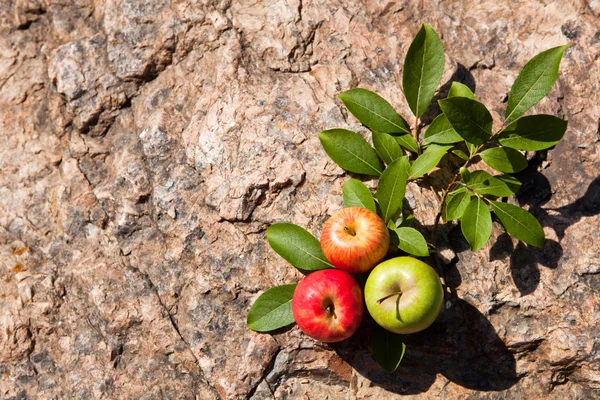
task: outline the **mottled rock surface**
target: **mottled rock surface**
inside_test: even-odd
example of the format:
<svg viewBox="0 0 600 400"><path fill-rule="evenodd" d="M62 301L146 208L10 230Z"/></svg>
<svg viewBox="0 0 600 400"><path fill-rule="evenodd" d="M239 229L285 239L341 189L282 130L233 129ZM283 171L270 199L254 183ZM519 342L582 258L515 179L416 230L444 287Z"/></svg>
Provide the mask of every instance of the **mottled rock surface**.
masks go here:
<svg viewBox="0 0 600 400"><path fill-rule="evenodd" d="M258 399L359 398L386 399L409 393L418 398L598 398L600 394L600 78L600 1L384 1L280 0L276 1L156 0L0 0L0 399ZM456 80L470 85L499 121L510 86L525 61L544 49L570 42L555 89L534 109L569 119L569 129L557 148L531 156L531 166L519 176L526 184L515 200L540 218L549 240L541 251L513 241L495 223L493 240L478 253L469 252L456 225L442 228L444 275L449 291L445 310L430 329L410 337L405 361L395 374L387 374L370 359L367 333L333 346L318 344L291 327L272 336L256 334L245 327L245 316L253 300L269 286L297 281L301 276L266 246L265 228L275 221L292 221L318 234L324 220L342 206L341 185L347 176L323 154L316 133L335 126L364 131L334 97L341 91L358 86L376 90L408 117L410 112L399 90L402 62L410 41L424 21L431 23L442 38L447 53L444 83ZM425 187L410 183L406 198L426 230L433 222L437 198Z"/></svg>

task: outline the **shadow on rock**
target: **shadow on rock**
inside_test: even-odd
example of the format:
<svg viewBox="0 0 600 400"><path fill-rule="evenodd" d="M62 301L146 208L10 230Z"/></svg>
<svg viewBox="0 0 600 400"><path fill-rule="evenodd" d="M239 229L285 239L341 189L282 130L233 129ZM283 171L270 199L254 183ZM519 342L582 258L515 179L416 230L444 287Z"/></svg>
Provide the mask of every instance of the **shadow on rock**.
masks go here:
<svg viewBox="0 0 600 400"><path fill-rule="evenodd" d="M398 370L393 373L387 373L372 359L369 348L369 329L361 329L362 333L345 342L332 346L341 358L350 364L356 371L376 385L396 394L416 394L426 392L436 380L436 375L441 374L451 381L466 388L481 391L500 391L510 388L518 381L515 358L499 337L490 322L473 306L463 300L459 300L442 314L434 324L423 332L407 335L406 340L407 348L405 356ZM367 328L374 323L368 316L364 322Z"/></svg>

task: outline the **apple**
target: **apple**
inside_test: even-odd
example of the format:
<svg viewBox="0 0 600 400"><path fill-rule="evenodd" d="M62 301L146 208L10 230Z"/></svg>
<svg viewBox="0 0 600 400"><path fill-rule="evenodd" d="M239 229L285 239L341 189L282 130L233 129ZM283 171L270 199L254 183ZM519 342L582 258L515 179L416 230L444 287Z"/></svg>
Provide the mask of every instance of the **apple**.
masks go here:
<svg viewBox="0 0 600 400"><path fill-rule="evenodd" d="M390 240L388 230L384 222L378 215L367 209L359 207L349 207L337 212L325 222L320 239L321 247L326 258L337 268L353 274L366 272L370 270L385 257L388 250Z"/></svg>
<svg viewBox="0 0 600 400"><path fill-rule="evenodd" d="M383 262L375 267L370 274L365 285L365 299L368 312L379 325L392 332L402 334L418 332L430 326L439 314L443 302L444 294L440 280L435 270L427 264L411 257L398 257Z"/></svg>
<svg viewBox="0 0 600 400"><path fill-rule="evenodd" d="M314 272L307 276L297 285L292 298L292 310L296 323L305 334L319 341L326 342L337 342L349 338L358 328L361 322L364 310L363 295L360 287L351 275L340 270L328 269Z"/></svg>

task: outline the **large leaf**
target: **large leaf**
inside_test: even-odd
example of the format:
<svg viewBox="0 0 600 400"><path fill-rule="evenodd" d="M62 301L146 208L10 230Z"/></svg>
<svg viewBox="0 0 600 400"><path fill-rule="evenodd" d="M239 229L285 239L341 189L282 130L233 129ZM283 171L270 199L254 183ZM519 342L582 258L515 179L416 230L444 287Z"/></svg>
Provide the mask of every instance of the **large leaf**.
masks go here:
<svg viewBox="0 0 600 400"><path fill-rule="evenodd" d="M269 289L259 296L250 309L247 318L247 324L250 329L260 332L266 332L281 328L294 322L294 318L291 305L293 294L297 284L288 284L275 287Z"/></svg>
<svg viewBox="0 0 600 400"><path fill-rule="evenodd" d="M432 122L427 129L422 144L425 146L431 143L444 144L448 144L461 142L463 139L454 129L444 114L439 114Z"/></svg>
<svg viewBox="0 0 600 400"><path fill-rule="evenodd" d="M472 251L476 251L483 247L490 237L492 229L492 223L490 211L484 201L477 197L474 197L465 210L460 220L463 234L469 243Z"/></svg>
<svg viewBox="0 0 600 400"><path fill-rule="evenodd" d="M410 170L410 178L413 179L424 175L433 169L437 165L448 150L452 148L452 146L444 146L433 144L427 148L425 152L418 157L413 164Z"/></svg>
<svg viewBox="0 0 600 400"><path fill-rule="evenodd" d="M411 134L403 134L401 135L392 135L398 144L404 148L412 152L417 153L418 151L418 145L414 138L413 138Z"/></svg>
<svg viewBox="0 0 600 400"><path fill-rule="evenodd" d="M473 190L477 193L483 195L490 195L500 197L505 197L510 196L516 193L522 184L515 178L509 175L500 175L498 176L493 176L477 184L472 186Z"/></svg>
<svg viewBox="0 0 600 400"><path fill-rule="evenodd" d="M463 139L472 144L479 145L488 141L491 137L492 121L492 116L484 105L472 99L464 97L453 97L437 101L441 108L453 128Z"/></svg>
<svg viewBox="0 0 600 400"><path fill-rule="evenodd" d="M405 57L402 80L404 93L410 108L415 116L421 117L429 105L442 78L444 67L444 51L442 43L437 34L429 24L423 24L410 46Z"/></svg>
<svg viewBox="0 0 600 400"><path fill-rule="evenodd" d="M447 97L449 98L454 97L466 97L471 99L476 100L476 98L474 94L469 87L461 83L457 82L453 82L450 89Z"/></svg>
<svg viewBox="0 0 600 400"><path fill-rule="evenodd" d="M505 197L514 194L519 190L521 183L514 177L506 174L493 176L484 171L477 170L472 172L465 178L463 178L465 184L475 192L481 195L491 195L499 197Z"/></svg>
<svg viewBox="0 0 600 400"><path fill-rule="evenodd" d="M384 221L387 223L393 215L401 209L406 187L408 176L408 167L409 163L407 157L401 157L388 166L381 176L375 196L378 200Z"/></svg>
<svg viewBox="0 0 600 400"><path fill-rule="evenodd" d="M508 233L520 240L526 243L540 248L544 246L545 234L541 225L534 216L522 208L502 202L491 201L491 205L494 212L505 228Z"/></svg>
<svg viewBox="0 0 600 400"><path fill-rule="evenodd" d="M471 192L467 190L463 187L462 187L450 193L446 198L445 211L445 220L450 221L460 219L464 213L465 210L470 203L471 199Z"/></svg>
<svg viewBox="0 0 600 400"><path fill-rule="evenodd" d="M527 151L535 151L547 149L555 145L563 136L567 127L567 122L559 118L549 115L533 115L521 118L515 121L502 131L499 141L499 143L506 147Z"/></svg>
<svg viewBox="0 0 600 400"><path fill-rule="evenodd" d="M426 240L420 232L413 228L407 227L401 227L395 229L395 233L397 234L399 241L398 247L402 250L409 254L419 257L425 257L429 256L429 252Z"/></svg>
<svg viewBox="0 0 600 400"><path fill-rule="evenodd" d="M402 156L403 152L395 138L390 135L389 134L375 131L373 131L372 134L373 143L376 150L379 155L388 166L390 164L394 161Z"/></svg>
<svg viewBox="0 0 600 400"><path fill-rule="evenodd" d="M562 56L568 45L564 45L550 49L540 53L527 62L518 75L510 91L506 112L506 123L510 123L518 118L526 111L534 105L548 93L557 79L559 67Z"/></svg>
<svg viewBox="0 0 600 400"><path fill-rule="evenodd" d="M277 223L270 226L267 230L267 239L269 244L278 254L295 267L303 271L314 271L333 267L328 261L321 249L320 243L314 236L304 229L296 225L289 223Z"/></svg>
<svg viewBox="0 0 600 400"><path fill-rule="evenodd" d="M343 92L338 96L344 103L350 112L363 124L374 131L389 133L408 133L409 131L405 123L401 117L387 101L375 93L365 89L357 88Z"/></svg>
<svg viewBox="0 0 600 400"><path fill-rule="evenodd" d="M395 371L400 364L405 353L406 348L403 335L396 334L388 331L376 324L373 324L373 331L371 337L371 348L374 359L384 370L391 373Z"/></svg>
<svg viewBox="0 0 600 400"><path fill-rule="evenodd" d="M354 179L348 179L343 186L343 198L345 207L360 207L365 208L375 213L376 213L376 206L372 195L370 191L361 181Z"/></svg>
<svg viewBox="0 0 600 400"><path fill-rule="evenodd" d="M526 168L528 164L526 158L518 151L511 148L497 147L487 149L480 153L480 156L484 162L492 168L500 172L513 173L518 172Z"/></svg>
<svg viewBox="0 0 600 400"><path fill-rule="evenodd" d="M343 129L332 129L319 133L319 139L325 151L331 159L341 167L351 172L368 175L379 176L383 169L376 153L363 137L357 133Z"/></svg>

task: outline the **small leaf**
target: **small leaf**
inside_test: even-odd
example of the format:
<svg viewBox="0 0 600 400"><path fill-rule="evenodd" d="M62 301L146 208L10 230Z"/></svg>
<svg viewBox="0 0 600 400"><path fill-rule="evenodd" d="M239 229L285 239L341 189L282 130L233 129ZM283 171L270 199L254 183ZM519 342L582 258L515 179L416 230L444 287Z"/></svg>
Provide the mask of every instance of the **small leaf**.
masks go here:
<svg viewBox="0 0 600 400"><path fill-rule="evenodd" d="M403 335L396 334L386 330L377 324L373 324L373 331L371 337L371 348L374 360L385 370L390 373L394 372L400 364L406 351L406 347Z"/></svg>
<svg viewBox="0 0 600 400"><path fill-rule="evenodd" d="M521 153L514 149L501 147L487 149L480 153L480 155L483 161L492 168L501 172L513 173L521 171L527 167L527 160Z"/></svg>
<svg viewBox="0 0 600 400"><path fill-rule="evenodd" d="M266 232L269 245L281 256L292 265L302 271L314 271L333 267L328 261L321 249L320 243L314 236L304 229L296 225L289 223L277 223L270 226Z"/></svg>
<svg viewBox="0 0 600 400"><path fill-rule="evenodd" d="M447 98L456 97L465 97L469 98L473 100L477 100L474 94L469 87L461 83L457 82L453 82L449 91Z"/></svg>
<svg viewBox="0 0 600 400"><path fill-rule="evenodd" d="M402 156L403 156L403 152L395 138L388 134L375 131L373 131L372 134L373 143L376 150L379 155L388 166L390 164L394 161Z"/></svg>
<svg viewBox="0 0 600 400"><path fill-rule="evenodd" d="M460 158L466 161L470 158L469 157L466 153L461 150L457 149L456 149L451 152Z"/></svg>
<svg viewBox="0 0 600 400"><path fill-rule="evenodd" d="M422 144L425 146L431 144L429 143L446 144L457 143L463 140L463 139L454 129L444 114L439 114L432 122L427 129Z"/></svg>
<svg viewBox="0 0 600 400"><path fill-rule="evenodd" d="M522 208L502 202L490 201L491 205L494 212L508 233L518 239L528 244L541 248L544 246L545 234L541 225L534 216Z"/></svg>
<svg viewBox="0 0 600 400"><path fill-rule="evenodd" d="M519 190L521 183L515 178L509 175L499 175L497 176L491 176L477 185L473 185L472 189L477 193L483 195L490 195L498 197L505 197L513 195Z"/></svg>
<svg viewBox="0 0 600 400"><path fill-rule="evenodd" d="M430 25L424 23L420 30L415 37L408 50L404 62L402 82L405 96L411 110L415 116L421 117L429 105L442 78L444 67L444 52L443 45L437 34Z"/></svg>
<svg viewBox="0 0 600 400"><path fill-rule="evenodd" d="M250 329L260 332L266 332L281 328L294 322L294 318L291 305L293 295L297 284L288 284L271 288L260 295L254 303L249 311L247 318L247 324Z"/></svg>
<svg viewBox="0 0 600 400"><path fill-rule="evenodd" d="M454 130L466 141L473 144L478 145L486 143L491 138L492 120L492 116L484 105L472 99L464 97L453 97L437 101Z"/></svg>
<svg viewBox="0 0 600 400"><path fill-rule="evenodd" d="M363 137L357 133L343 129L332 129L319 133L319 139L325 151L331 159L341 167L351 172L368 175L379 176L383 169L376 153Z"/></svg>
<svg viewBox="0 0 600 400"><path fill-rule="evenodd" d="M437 165L448 150L452 148L452 146L443 146L432 144L425 151L425 152L418 157L413 164L410 170L410 178L413 179L424 175L433 169Z"/></svg>
<svg viewBox="0 0 600 400"><path fill-rule="evenodd" d="M361 181L354 179L348 179L343 186L343 198L345 207L360 207L365 208L375 213L376 213L376 206L372 195L370 191Z"/></svg>
<svg viewBox="0 0 600 400"><path fill-rule="evenodd" d="M568 45L564 45L550 49L540 53L527 62L518 75L510 91L506 112L506 122L507 124L517 119L526 111L547 95L557 79L559 67L562 56Z"/></svg>
<svg viewBox="0 0 600 400"><path fill-rule="evenodd" d="M379 181L375 197L377 198L381 209L383 219L386 223L391 219L394 214L402 209L402 204L405 192L408 175L408 159L404 156L390 164L383 173Z"/></svg>
<svg viewBox="0 0 600 400"><path fill-rule="evenodd" d="M472 251L476 251L483 247L490 237L492 229L492 224L491 215L487 205L479 197L474 197L465 210L460 220L463 234L469 243Z"/></svg>
<svg viewBox="0 0 600 400"><path fill-rule="evenodd" d="M449 194L446 199L445 212L445 220L448 221L456 220L461 218L465 210L470 203L471 197L471 193L463 187Z"/></svg>
<svg viewBox="0 0 600 400"><path fill-rule="evenodd" d="M388 133L408 133L409 131L405 123L401 117L389 103L377 94L368 90L359 88L355 88L344 92L338 96L344 103L350 112L363 124L373 131Z"/></svg>
<svg viewBox="0 0 600 400"><path fill-rule="evenodd" d="M500 136L499 143L506 147L512 148L525 151L535 151L547 149L555 145L563 136L567 127L567 122L554 116L548 115L534 115L521 118L515 121L505 129Z"/></svg>
<svg viewBox="0 0 600 400"><path fill-rule="evenodd" d="M412 152L417 153L418 151L418 145L414 138L409 134L402 134L404 135L394 136L394 138L399 145L408 150Z"/></svg>
<svg viewBox="0 0 600 400"><path fill-rule="evenodd" d="M398 247L405 252L418 257L424 257L429 256L429 252L426 241L422 234L418 231L413 228L407 227L401 227L395 229L395 233L397 234L399 241Z"/></svg>
<svg viewBox="0 0 600 400"><path fill-rule="evenodd" d="M471 143L467 142L465 142L468 150L471 155L475 154L476 150L477 150L477 146Z"/></svg>

